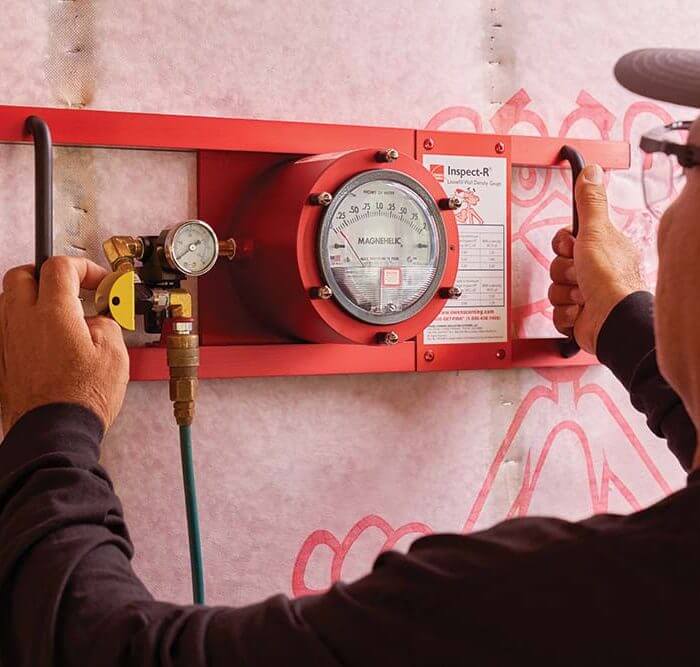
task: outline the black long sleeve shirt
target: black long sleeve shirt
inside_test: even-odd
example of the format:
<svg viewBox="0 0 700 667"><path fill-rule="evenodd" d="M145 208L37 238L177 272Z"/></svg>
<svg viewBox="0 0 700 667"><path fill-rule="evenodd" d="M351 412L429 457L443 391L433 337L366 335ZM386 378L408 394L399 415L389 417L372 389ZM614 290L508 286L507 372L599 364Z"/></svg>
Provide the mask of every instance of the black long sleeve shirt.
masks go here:
<svg viewBox="0 0 700 667"><path fill-rule="evenodd" d="M10 431L0 449L0 663L5 667L227 666L288 665L320 666L429 665L645 665L700 664L700 648L696 646L700 592L700 475L691 473L687 487L645 510L627 516L599 515L578 523L546 518L518 518L469 535L434 535L417 540L406 555L387 552L378 558L371 574L352 584L339 583L324 595L294 600L279 595L245 608L181 606L155 601L129 566L133 551L119 502L106 473L98 464L101 424L91 412L73 405L47 405L24 416ZM655 357L650 294L636 293L619 304L607 320L599 340L598 355L628 388L635 406L646 414L651 430L664 438L686 469L696 446L696 432L679 398L660 376Z"/></svg>

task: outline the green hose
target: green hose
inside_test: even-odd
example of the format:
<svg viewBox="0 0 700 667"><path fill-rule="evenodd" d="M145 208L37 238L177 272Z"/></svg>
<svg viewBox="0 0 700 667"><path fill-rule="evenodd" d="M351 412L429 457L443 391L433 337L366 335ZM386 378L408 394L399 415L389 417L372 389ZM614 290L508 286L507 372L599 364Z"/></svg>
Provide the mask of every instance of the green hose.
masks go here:
<svg viewBox="0 0 700 667"><path fill-rule="evenodd" d="M189 545L193 598L195 604L204 604L205 592L200 528L197 504L195 477L192 449L192 440L191 425L179 426L180 436L180 443L182 467L186 506Z"/></svg>

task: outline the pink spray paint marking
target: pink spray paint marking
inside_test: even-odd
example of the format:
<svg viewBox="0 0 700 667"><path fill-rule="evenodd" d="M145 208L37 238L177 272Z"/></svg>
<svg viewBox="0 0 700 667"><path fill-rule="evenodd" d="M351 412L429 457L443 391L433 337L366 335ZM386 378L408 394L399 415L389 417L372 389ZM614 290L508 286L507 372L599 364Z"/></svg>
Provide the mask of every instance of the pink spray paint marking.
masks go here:
<svg viewBox="0 0 700 667"><path fill-rule="evenodd" d="M370 528L376 528L383 532L386 539L379 552L394 548L400 539L409 534L427 535L431 533L432 529L424 523L416 522L407 523L397 529L393 529L388 522L378 515L369 515L362 518L353 526L341 543L329 530L316 530L308 536L297 555L293 571L292 586L292 591L295 596L301 596L322 593L325 589L311 589L305 582L306 567L315 549L323 545L329 548L333 554L329 579L331 583L342 579L342 568L349 551L366 530Z"/></svg>

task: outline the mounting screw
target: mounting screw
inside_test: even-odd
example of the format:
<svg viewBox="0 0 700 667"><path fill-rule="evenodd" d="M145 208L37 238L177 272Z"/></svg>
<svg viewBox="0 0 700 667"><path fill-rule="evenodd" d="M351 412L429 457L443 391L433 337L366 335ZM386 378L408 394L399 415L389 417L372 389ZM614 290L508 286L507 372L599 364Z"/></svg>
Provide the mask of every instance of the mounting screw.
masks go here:
<svg viewBox="0 0 700 667"><path fill-rule="evenodd" d="M461 207L462 203L461 198L454 196L450 197L441 199L438 202L439 208L443 210L455 210Z"/></svg>
<svg viewBox="0 0 700 667"><path fill-rule="evenodd" d="M424 140L423 145L424 149L427 150L432 150L435 146L435 142L433 138L429 137Z"/></svg>
<svg viewBox="0 0 700 667"><path fill-rule="evenodd" d="M457 287L453 286L448 288L444 288L440 290L440 294L442 298L449 299L457 299L461 297L462 291Z"/></svg>
<svg viewBox="0 0 700 667"><path fill-rule="evenodd" d="M322 192L320 193L312 194L310 198L310 203L316 205L325 206L329 206L333 199L333 195L328 192Z"/></svg>
<svg viewBox="0 0 700 667"><path fill-rule="evenodd" d="M326 300L330 299L333 295L332 289L328 285L324 285L319 287L315 287L310 290L311 298L318 299Z"/></svg>
<svg viewBox="0 0 700 667"><path fill-rule="evenodd" d="M495 152L499 154L501 154L505 152L505 145L502 141L498 141L495 145Z"/></svg>
<svg viewBox="0 0 700 667"><path fill-rule="evenodd" d="M399 341L399 335L395 331L391 331L384 334L381 338L384 344L389 345L396 345Z"/></svg>
<svg viewBox="0 0 700 667"><path fill-rule="evenodd" d="M383 151L379 151L376 155L376 160L379 162L391 162L397 160L399 157L399 151L393 148L390 148Z"/></svg>
<svg viewBox="0 0 700 667"><path fill-rule="evenodd" d="M497 350L496 355L497 360L501 360L505 359L506 355L506 351L502 348Z"/></svg>
<svg viewBox="0 0 700 667"><path fill-rule="evenodd" d="M429 349L424 352L424 360L427 362L431 362L435 359L435 355L434 351Z"/></svg>

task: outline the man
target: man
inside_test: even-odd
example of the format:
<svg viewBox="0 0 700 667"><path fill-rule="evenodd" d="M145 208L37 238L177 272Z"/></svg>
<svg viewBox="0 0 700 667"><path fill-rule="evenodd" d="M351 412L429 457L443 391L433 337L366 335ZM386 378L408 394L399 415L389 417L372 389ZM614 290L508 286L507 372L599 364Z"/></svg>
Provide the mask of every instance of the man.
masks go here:
<svg viewBox="0 0 700 667"><path fill-rule="evenodd" d="M684 466L692 468L687 487L648 509L629 516L600 515L579 523L539 518L516 519L470 535L437 535L419 539L406 555L389 552L379 557L371 574L353 584L338 584L324 595L291 601L281 595L243 609L181 606L155 601L130 569L131 546L119 502L97 461L101 437L119 412L127 379L127 357L118 325L101 318L85 319L78 298L79 287L96 288L103 271L86 260L56 258L45 263L38 287L28 266L7 272L0 304L3 361L0 387L6 439L0 449L0 661L8 667L80 666L359 665L663 664L700 663L695 638L700 582L700 469L695 425L700 425L700 345L695 327L700 321L700 301L695 297L700 280L700 170L689 169L687 187L663 218L659 239L660 264L654 324L634 248L609 222L601 168L589 164L575 186L582 228L576 241L566 229L555 236L551 294L557 328L573 331L582 348L597 355L622 380L653 431L665 438ZM618 64L618 77L637 90L671 100L663 86L686 90L663 66L645 78L638 70L646 55L634 54ZM699 107L700 52L694 52L689 74ZM692 126L688 143L700 145L700 121Z"/></svg>

